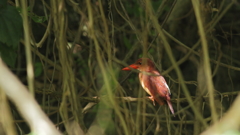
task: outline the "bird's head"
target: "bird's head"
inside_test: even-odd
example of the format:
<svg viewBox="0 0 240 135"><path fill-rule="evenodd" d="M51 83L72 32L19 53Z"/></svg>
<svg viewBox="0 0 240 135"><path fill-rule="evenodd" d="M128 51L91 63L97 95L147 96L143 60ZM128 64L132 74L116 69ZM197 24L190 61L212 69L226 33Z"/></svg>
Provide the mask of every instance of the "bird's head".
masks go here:
<svg viewBox="0 0 240 135"><path fill-rule="evenodd" d="M155 68L154 64L150 59L146 58L142 58L138 59L134 64L129 65L129 66L122 69L123 70L131 70L131 68L136 69L140 71L146 71L155 70Z"/></svg>

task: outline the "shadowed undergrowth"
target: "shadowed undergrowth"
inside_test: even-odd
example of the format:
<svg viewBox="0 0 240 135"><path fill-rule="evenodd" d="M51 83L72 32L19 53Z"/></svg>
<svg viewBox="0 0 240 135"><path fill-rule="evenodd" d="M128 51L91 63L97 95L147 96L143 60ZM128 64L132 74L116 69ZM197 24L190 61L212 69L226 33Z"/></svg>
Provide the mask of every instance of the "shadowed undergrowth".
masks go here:
<svg viewBox="0 0 240 135"><path fill-rule="evenodd" d="M82 133L102 135L110 134L138 135L142 134L151 135L163 134L184 135L198 135L223 117L232 104L240 89L239 80L240 62L238 56L239 50L239 21L236 17L240 9L239 3L235 1L216 0L199 2L193 1L175 0L145 1L141 0L133 1L112 0L106 1L97 0L93 1L63 1L59 0L53 1L29 1L25 10L23 5L9 0L8 5L19 7L21 15L26 10L28 16L22 16L23 20L27 17L28 21L23 21L24 28L29 28L20 41L14 52L18 56L10 58L6 55L2 56L4 61L8 64L24 85L29 86L29 73L26 65L29 61L34 69L33 86L32 91L38 103L57 128L64 134L77 134ZM176 117L172 116L167 106L152 105L139 83L137 71L125 72L120 70L141 57L147 57L153 60L157 68L165 78L171 90L173 107L176 112ZM10 104L10 109L17 132L21 134L31 132L25 121L19 114L15 106ZM29 56L25 50L28 45L32 60L26 61ZM1 41L0 46L8 44ZM8 103L2 101L2 106ZM237 112L231 117L237 117ZM1 54L5 51L3 47ZM30 35L26 38L26 33ZM5 131L10 130L6 127Z"/></svg>

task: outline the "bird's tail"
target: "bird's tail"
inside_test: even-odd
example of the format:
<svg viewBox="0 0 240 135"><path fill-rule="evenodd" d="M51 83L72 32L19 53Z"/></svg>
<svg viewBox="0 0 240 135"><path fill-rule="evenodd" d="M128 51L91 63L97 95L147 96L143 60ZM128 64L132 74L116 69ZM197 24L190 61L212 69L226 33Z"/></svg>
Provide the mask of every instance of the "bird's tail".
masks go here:
<svg viewBox="0 0 240 135"><path fill-rule="evenodd" d="M174 110L170 101L167 100L167 103L171 112L174 116L175 118Z"/></svg>

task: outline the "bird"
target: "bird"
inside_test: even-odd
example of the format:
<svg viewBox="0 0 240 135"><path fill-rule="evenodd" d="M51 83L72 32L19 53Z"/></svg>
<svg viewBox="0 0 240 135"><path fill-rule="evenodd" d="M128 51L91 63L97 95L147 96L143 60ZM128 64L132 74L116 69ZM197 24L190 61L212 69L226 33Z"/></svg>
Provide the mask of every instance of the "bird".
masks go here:
<svg viewBox="0 0 240 135"><path fill-rule="evenodd" d="M154 107L155 105L155 101L160 105L165 105L163 104L167 103L170 110L173 115L175 116L171 101L169 100L171 99L170 97L171 93L169 88L165 80L165 79L155 67L155 64L148 58L140 58L133 64L129 65L129 66L122 69L123 70L127 71L132 69L136 69L140 71L139 74L139 80L144 90L150 95L149 99L152 100Z"/></svg>

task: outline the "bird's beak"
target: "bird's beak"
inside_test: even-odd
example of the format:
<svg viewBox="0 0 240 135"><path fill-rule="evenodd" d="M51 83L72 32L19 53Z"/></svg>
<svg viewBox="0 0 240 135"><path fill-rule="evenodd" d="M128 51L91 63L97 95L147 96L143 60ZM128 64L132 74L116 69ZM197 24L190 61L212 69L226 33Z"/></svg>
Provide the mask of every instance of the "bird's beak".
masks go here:
<svg viewBox="0 0 240 135"><path fill-rule="evenodd" d="M138 65L134 64L130 65L128 66L130 67L126 67L121 70L131 70L133 68L134 69L138 69L140 67Z"/></svg>

